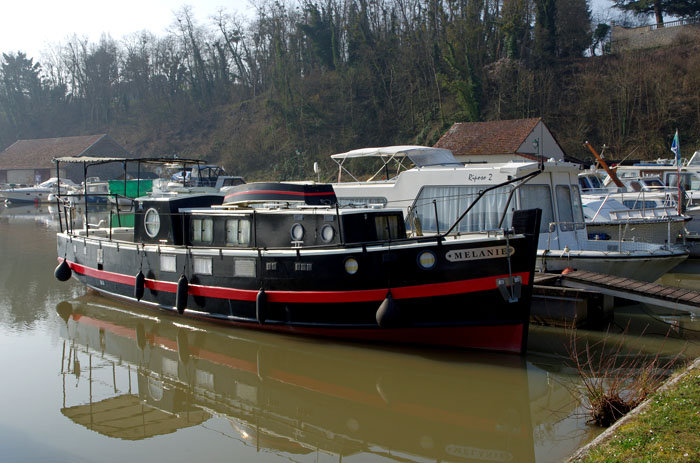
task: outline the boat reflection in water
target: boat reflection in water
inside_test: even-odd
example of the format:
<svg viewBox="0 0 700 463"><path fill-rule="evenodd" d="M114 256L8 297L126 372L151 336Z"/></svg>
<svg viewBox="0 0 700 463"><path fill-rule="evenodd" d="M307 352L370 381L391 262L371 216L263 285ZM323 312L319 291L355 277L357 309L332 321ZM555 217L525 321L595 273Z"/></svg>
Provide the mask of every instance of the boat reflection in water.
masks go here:
<svg viewBox="0 0 700 463"><path fill-rule="evenodd" d="M39 225L45 226L51 229L58 230L58 212L56 207L44 204L35 205L31 203L22 203L18 204L0 204L0 221L11 224L26 223L30 223L35 222Z"/></svg>
<svg viewBox="0 0 700 463"><path fill-rule="evenodd" d="M496 354L477 354L439 350L401 351L366 349L361 345L324 342L245 330L234 330L188 320L185 325L167 315L156 317L140 309L110 304L89 295L76 301L59 303L57 310L62 319L64 398L62 413L74 422L107 436L122 439L143 439L202 425L228 437L233 445L241 444L283 456L324 453L340 460L349 455L363 455L364 460L534 462L528 371L522 358Z"/></svg>
<svg viewBox="0 0 700 463"><path fill-rule="evenodd" d="M55 204L37 204L29 203L11 204L0 204L0 221L10 224L30 223L34 222L48 229L58 231L60 227L59 220L59 211ZM89 210L89 220L92 225L97 224L101 219L104 223L112 217L116 221L117 214L111 210L109 206L92 205ZM72 210L74 217L74 226L81 229L84 225L84 209L81 207L77 207ZM126 217L126 214L121 214L121 217Z"/></svg>

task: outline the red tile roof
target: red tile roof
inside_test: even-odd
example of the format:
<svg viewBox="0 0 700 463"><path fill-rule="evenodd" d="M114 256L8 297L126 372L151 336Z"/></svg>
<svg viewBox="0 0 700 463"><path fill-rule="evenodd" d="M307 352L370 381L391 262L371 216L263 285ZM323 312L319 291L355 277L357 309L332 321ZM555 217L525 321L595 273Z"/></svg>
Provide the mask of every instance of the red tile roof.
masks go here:
<svg viewBox="0 0 700 463"><path fill-rule="evenodd" d="M52 158L62 156L76 156L83 153L96 143L105 137L105 133L96 135L26 140L18 140L4 151L0 153L0 169L28 169L53 167Z"/></svg>
<svg viewBox="0 0 700 463"><path fill-rule="evenodd" d="M531 118L529 119L503 120L497 121L456 123L436 142L435 147L450 149L455 156L466 155L492 155L515 154L520 147L542 118Z"/></svg>

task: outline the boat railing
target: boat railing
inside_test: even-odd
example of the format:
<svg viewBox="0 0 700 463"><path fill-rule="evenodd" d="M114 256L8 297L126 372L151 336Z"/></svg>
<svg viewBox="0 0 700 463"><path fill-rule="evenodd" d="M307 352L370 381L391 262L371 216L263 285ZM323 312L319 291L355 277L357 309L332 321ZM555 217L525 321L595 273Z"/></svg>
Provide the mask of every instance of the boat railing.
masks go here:
<svg viewBox="0 0 700 463"><path fill-rule="evenodd" d="M308 250L333 248L339 245L349 248L356 247L366 248L376 246L384 246L388 244L443 242L458 239L462 237L480 235L491 238L501 236L506 238L512 235L512 231L505 229L486 229L477 231L445 233L428 233L421 235L407 233L401 236L390 236L384 239L356 242L346 240L341 228L338 235L340 242L324 244L305 244L292 242L289 246L258 246L258 230L256 226L256 216L258 212L254 211L244 215L249 216L252 223L248 245L237 245L208 242L193 242L189 237L190 233L185 220L176 220L182 225L181 234L183 242L179 244L188 248L211 249L250 249L254 250L263 249L267 251L286 250L291 248ZM125 241L124 237L128 237L133 241L134 233L134 223L139 223L136 217L145 215L145 211L135 211L127 213L119 214L116 208L111 208L106 216L102 218L95 224L87 222L87 216L79 214L76 208L63 200L61 211L66 233L81 238L91 238ZM174 218L192 217L190 212L176 212L170 213L160 212L161 218L167 218L172 223ZM76 227L76 222L82 218L80 225ZM163 246L163 242L150 244ZM341 219L338 214L337 220Z"/></svg>

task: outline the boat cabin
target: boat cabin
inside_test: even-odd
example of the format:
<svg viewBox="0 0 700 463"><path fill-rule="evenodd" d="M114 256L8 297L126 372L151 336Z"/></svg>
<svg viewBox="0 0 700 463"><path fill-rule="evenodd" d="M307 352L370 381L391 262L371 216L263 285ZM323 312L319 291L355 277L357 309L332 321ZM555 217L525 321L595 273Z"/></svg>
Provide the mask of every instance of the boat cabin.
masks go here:
<svg viewBox="0 0 700 463"><path fill-rule="evenodd" d="M452 232L457 234L493 230L510 226L513 210L542 208L539 242L539 248L554 249L575 248L588 239L585 224L577 176L580 170L578 165L561 161L551 161L543 164L544 172L538 174L540 166L537 162L490 163L463 165L450 156L448 150L439 150L440 162L414 167L387 181L353 181L333 184L340 205L382 205L389 208L401 208L404 212L406 228L412 235L445 233L474 201L490 188L517 178L532 176L527 182L511 184L488 191L459 222ZM387 155L392 147L383 148L357 150L333 156L335 160L360 156ZM435 148L415 147L417 151L428 153ZM393 147L401 153L409 152L411 147Z"/></svg>
<svg viewBox="0 0 700 463"><path fill-rule="evenodd" d="M330 185L301 185L285 184L292 192L284 198L271 189L282 184L258 183L241 185L231 190L222 205L223 196L217 195L182 195L174 197L145 197L138 199L134 233L134 241L146 244L181 245L190 246L224 248L292 248L336 245L344 243L374 242L401 239L407 237L401 210L369 208L357 209L335 209L335 196ZM320 204L317 198L321 195L332 200L330 204ZM299 195L289 201L289 196Z"/></svg>

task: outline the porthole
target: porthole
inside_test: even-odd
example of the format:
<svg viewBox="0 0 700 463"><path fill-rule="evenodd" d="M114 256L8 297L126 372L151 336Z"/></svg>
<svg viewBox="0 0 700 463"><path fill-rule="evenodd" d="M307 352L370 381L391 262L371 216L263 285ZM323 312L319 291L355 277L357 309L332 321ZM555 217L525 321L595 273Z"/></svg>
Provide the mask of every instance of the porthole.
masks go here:
<svg viewBox="0 0 700 463"><path fill-rule="evenodd" d="M433 269L435 266L437 261L436 256L432 251L422 251L418 256L417 260L418 264L422 269L429 270Z"/></svg>
<svg viewBox="0 0 700 463"><path fill-rule="evenodd" d="M321 238L324 243L329 243L334 239L335 233L334 227L326 223L321 229Z"/></svg>
<svg viewBox="0 0 700 463"><path fill-rule="evenodd" d="M305 231L303 226L299 223L296 223L292 225L290 232L291 237L292 241L302 241L304 237L304 233Z"/></svg>
<svg viewBox="0 0 700 463"><path fill-rule="evenodd" d="M358 272L359 266L358 261L355 259L351 257L352 258L347 258L344 263L344 267L346 272L351 275L353 275Z"/></svg>
<svg viewBox="0 0 700 463"><path fill-rule="evenodd" d="M157 236L160 229L160 218L157 210L151 208L146 211L144 218L144 227L146 232L149 237L154 238Z"/></svg>

